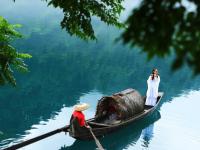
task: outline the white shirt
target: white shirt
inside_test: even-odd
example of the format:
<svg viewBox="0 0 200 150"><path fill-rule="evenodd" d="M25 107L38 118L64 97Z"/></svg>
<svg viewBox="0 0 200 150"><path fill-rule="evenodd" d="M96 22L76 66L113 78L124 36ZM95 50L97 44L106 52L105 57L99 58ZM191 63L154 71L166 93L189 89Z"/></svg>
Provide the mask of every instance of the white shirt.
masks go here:
<svg viewBox="0 0 200 150"><path fill-rule="evenodd" d="M156 103L156 102L158 95L158 90L160 81L160 77L158 76L159 77L154 77L153 81L152 79L152 75L151 77L150 75L147 81L147 83L148 87L146 95L147 96L146 100L145 105L150 105L154 106Z"/></svg>

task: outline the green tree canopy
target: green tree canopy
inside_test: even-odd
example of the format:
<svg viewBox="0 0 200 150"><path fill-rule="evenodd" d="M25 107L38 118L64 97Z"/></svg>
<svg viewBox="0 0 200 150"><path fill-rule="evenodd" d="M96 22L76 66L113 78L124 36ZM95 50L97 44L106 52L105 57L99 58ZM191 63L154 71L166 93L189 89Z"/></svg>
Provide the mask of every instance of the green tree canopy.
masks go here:
<svg viewBox="0 0 200 150"><path fill-rule="evenodd" d="M151 59L154 56L158 56L163 57L171 53L175 53L176 58L175 59L172 66L173 69L177 69L181 67L185 63L189 65L193 70L194 74L200 73L200 60L199 62L200 51L200 1L196 0L185 0L187 1L179 0L142 0L140 6L132 11L132 13L129 17L126 22L127 28L122 35L124 43L129 43L133 46L137 45L142 48L142 50L146 52ZM193 10L189 10L189 7L193 7Z"/></svg>
<svg viewBox="0 0 200 150"><path fill-rule="evenodd" d="M176 58L175 59L172 66L172 69L177 69L181 67L186 62L193 70L195 74L200 73L200 62L198 57L200 56L200 31L199 27L200 23L200 2L197 0L188 0L186 5L183 4L183 0L141 0L141 3L139 7L133 9L132 13L125 23L127 27L121 37L124 43L129 43L133 46L138 46L142 48L142 51L146 52L150 58L156 56L163 57L170 54L171 52L175 53ZM95 39L95 37L91 21L92 16L99 17L103 22L120 27L124 26L119 22L119 16L123 9L122 4L122 0L66 0L68 1L60 0L50 0L48 4L63 9L64 17L61 23L62 28L66 29L72 36L74 34L84 39ZM193 5L196 10L192 11L188 11L187 5Z"/></svg>
<svg viewBox="0 0 200 150"><path fill-rule="evenodd" d="M151 59L154 56L164 57L172 53L174 53L176 57L171 68L176 69L180 68L183 64L187 63L196 74L200 73L200 61L197 59L200 55L200 28L199 30L200 22L200 2L196 0L142 0L139 6L133 9L132 13L125 23L126 27L121 37L124 43L128 43L132 45L141 47L142 51L146 52ZM64 17L61 23L61 27L67 31L71 35L76 35L84 39L96 39L92 24L92 19L97 18L109 25L113 25L119 27L125 26L119 22L119 16L123 9L122 4L123 0L46 0L48 4L59 8L63 11ZM191 5L195 6L193 11L189 11L187 6ZM187 1L187 5L183 3Z"/></svg>
<svg viewBox="0 0 200 150"><path fill-rule="evenodd" d="M63 11L64 17L62 21L61 22L61 27L67 31L70 35L76 35L81 38L84 39L92 39L92 40L96 39L94 31L92 25L92 19L97 18L109 25L114 25L120 28L123 27L123 24L119 22L119 18L120 14L124 8L123 9L122 4L121 4L123 0L49 0L45 0L48 1L48 5L52 5L59 8Z"/></svg>
<svg viewBox="0 0 200 150"><path fill-rule="evenodd" d="M28 54L22 53L17 52L17 51L11 44L12 41L17 38L21 38L22 37L20 33L15 30L17 28L21 26L18 24L13 25L8 23L4 18L0 16L0 85L5 85L3 84L9 83L13 85L16 85L16 83L15 79L13 75L13 68L14 68L20 71L27 71L27 67L23 60L23 59L32 57Z"/></svg>
<svg viewBox="0 0 200 150"><path fill-rule="evenodd" d="M133 46L137 46L141 47L142 51L146 52L150 58L156 56L163 57L171 53L175 53L176 57L172 65L172 69L177 69L181 67L186 62L193 70L196 74L200 73L200 62L198 56L200 56L200 28L199 30L200 22L200 2L197 0L186 0L187 3L185 5L183 0L141 0L139 7L133 9L132 13L129 17L125 23L127 27L121 37L124 43L129 43ZM120 27L124 26L119 22L119 16L123 9L122 4L122 0L66 0L68 1L60 0L50 0L48 5L52 5L55 7L59 7L64 12L64 17L61 23L62 28L66 29L71 35L76 35L84 39L95 39L95 35L93 29L91 21L93 16L98 17L104 22L110 25L114 25ZM190 7L191 4L195 9L192 11L188 10L188 6Z"/></svg>

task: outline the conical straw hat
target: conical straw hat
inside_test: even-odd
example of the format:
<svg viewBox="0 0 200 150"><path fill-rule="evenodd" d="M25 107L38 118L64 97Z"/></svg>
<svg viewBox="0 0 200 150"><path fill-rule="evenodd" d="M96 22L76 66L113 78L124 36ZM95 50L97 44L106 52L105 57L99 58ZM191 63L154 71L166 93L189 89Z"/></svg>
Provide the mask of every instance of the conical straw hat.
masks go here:
<svg viewBox="0 0 200 150"><path fill-rule="evenodd" d="M89 104L85 103L81 103L83 104L78 104L74 106L74 110L79 111L83 111L89 108Z"/></svg>

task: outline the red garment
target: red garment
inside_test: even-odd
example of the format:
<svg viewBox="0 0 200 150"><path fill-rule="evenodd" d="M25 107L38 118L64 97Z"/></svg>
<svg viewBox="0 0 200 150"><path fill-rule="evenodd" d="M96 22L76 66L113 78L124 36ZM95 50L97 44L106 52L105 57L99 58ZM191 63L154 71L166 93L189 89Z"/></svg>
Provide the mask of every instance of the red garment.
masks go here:
<svg viewBox="0 0 200 150"><path fill-rule="evenodd" d="M80 111L74 111L73 113L73 117L76 117L78 119L79 125L82 126L80 127L85 126L85 118L84 114Z"/></svg>

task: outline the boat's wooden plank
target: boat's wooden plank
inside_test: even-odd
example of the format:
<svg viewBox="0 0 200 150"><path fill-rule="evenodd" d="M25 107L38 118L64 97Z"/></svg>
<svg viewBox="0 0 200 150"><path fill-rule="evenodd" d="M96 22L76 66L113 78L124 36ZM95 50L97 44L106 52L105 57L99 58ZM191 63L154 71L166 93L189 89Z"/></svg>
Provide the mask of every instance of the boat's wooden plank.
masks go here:
<svg viewBox="0 0 200 150"><path fill-rule="evenodd" d="M111 127L111 125L101 123L93 122L88 122L88 124L96 125L106 127Z"/></svg>

